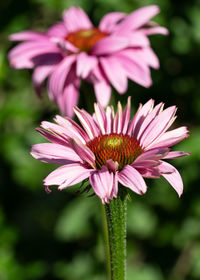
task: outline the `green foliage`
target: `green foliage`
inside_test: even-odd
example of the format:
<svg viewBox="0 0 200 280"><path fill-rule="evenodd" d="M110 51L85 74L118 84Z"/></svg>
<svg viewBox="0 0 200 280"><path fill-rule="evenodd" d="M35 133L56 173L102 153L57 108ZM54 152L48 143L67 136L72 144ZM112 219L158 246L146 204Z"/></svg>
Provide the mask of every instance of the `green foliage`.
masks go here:
<svg viewBox="0 0 200 280"><path fill-rule="evenodd" d="M147 180L148 192L144 197L131 194L132 203L128 203L128 261L127 280L198 280L200 276L200 171L200 130L199 126L200 112L199 64L200 58L200 16L199 1L179 1L143 0L96 0L92 1L56 0L27 0L17 1L1 1L0 36L1 45L0 52L0 153L1 158L0 175L1 182L0 199L0 280L78 280L82 279L93 280L104 280L106 269L104 264L105 254L103 245L101 211L100 203L96 197L88 198L86 193L76 197L74 193L80 186L60 192L53 186L51 195L46 195L42 183L43 178L56 167L35 160L29 154L31 145L46 141L33 130L43 120L52 120L53 115L58 113L57 108L49 102L45 89L41 100L36 96L31 85L31 71L10 69L7 59L7 52L14 44L8 41L9 34L28 29L43 30L61 18L62 11L72 5L79 5L86 10L96 25L104 14L111 11L129 12L144 5L156 4L161 7L161 13L156 17L156 21L170 29L170 35L166 37L158 35L151 36L151 43L160 60L161 70L151 70L154 84L149 90L130 82L128 93L122 96L116 94L111 98L115 108L117 99L125 104L128 95L132 95L133 107L137 108L139 102L143 103L153 97L157 102L163 101L168 106L176 104L178 108L176 126L188 125L191 134L190 138L177 145L176 150L191 151L191 156L174 160L173 163L181 173L184 183L184 193L180 200L175 192L164 179ZM80 101L81 106L87 106L83 97Z"/></svg>

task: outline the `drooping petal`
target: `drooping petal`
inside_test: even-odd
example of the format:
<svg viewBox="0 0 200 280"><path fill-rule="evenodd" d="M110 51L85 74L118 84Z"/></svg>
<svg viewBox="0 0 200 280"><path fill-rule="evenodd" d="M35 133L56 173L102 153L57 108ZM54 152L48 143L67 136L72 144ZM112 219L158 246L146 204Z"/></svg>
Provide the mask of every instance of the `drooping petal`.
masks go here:
<svg viewBox="0 0 200 280"><path fill-rule="evenodd" d="M58 96L56 101L62 114L67 116L72 117L74 116L74 109L73 111L74 106L77 106L79 98L79 89L72 83L65 87L63 93Z"/></svg>
<svg viewBox="0 0 200 280"><path fill-rule="evenodd" d="M70 70L72 65L76 59L76 55L72 55L65 57L62 62L58 65L50 77L49 82L49 91L50 97L54 100L56 100L58 96L59 95L63 93L64 88L66 81L67 76Z"/></svg>
<svg viewBox="0 0 200 280"><path fill-rule="evenodd" d="M79 30L88 29L92 28L93 26L89 18L85 12L79 7L73 7L73 6L67 10L63 12L63 18L66 28L68 32L74 32Z"/></svg>
<svg viewBox="0 0 200 280"><path fill-rule="evenodd" d="M146 64L145 63L141 64L140 62L140 64L135 60L134 62L134 57L129 57L124 54L120 53L115 56L116 57L117 57L120 63L123 68L123 70L128 78L139 84L144 87L150 87L152 84L151 76L150 71Z"/></svg>
<svg viewBox="0 0 200 280"><path fill-rule="evenodd" d="M54 66L38 66L34 71L32 77L33 87L34 85L35 90L38 94L39 96L41 93L41 88L43 83L47 77L51 74L54 69Z"/></svg>
<svg viewBox="0 0 200 280"><path fill-rule="evenodd" d="M58 53L59 51L56 45L50 42L42 41L44 42L30 41L32 42L28 42L22 43L15 47L10 51L8 55L9 61L11 66L18 69L25 68L32 68L36 65L35 64L33 60L34 57L49 53Z"/></svg>
<svg viewBox="0 0 200 280"><path fill-rule="evenodd" d="M136 169L129 165L127 165L119 172L118 173L118 181L123 185L126 187L130 188L130 189L138 194L143 194L146 192L147 188L146 184L144 180L140 174Z"/></svg>
<svg viewBox="0 0 200 280"><path fill-rule="evenodd" d="M100 62L105 73L108 79L116 90L121 94L125 92L127 88L127 78L124 70L117 58L110 56L112 57L102 57L100 58Z"/></svg>
<svg viewBox="0 0 200 280"><path fill-rule="evenodd" d="M104 166L103 165L102 169L97 171L91 175L89 179L91 185L94 190L95 193L101 198L103 203L109 203L109 200L112 199L113 183L113 173L108 171L108 169Z"/></svg>
<svg viewBox="0 0 200 280"><path fill-rule="evenodd" d="M72 164L64 165L56 169L47 176L44 180L44 184L45 186L54 185L61 185L62 183L62 188L61 186L57 189L61 190L71 185L77 184L78 183L84 180L89 177L92 172L94 172L94 170L92 169L88 169L84 166L79 163L74 163Z"/></svg>
<svg viewBox="0 0 200 280"><path fill-rule="evenodd" d="M102 105L100 106L106 107L108 104L110 100L111 94L111 87L107 81L97 81L96 83L95 81L94 88L97 101Z"/></svg>
<svg viewBox="0 0 200 280"><path fill-rule="evenodd" d="M176 191L180 197L183 191L183 184L182 179L179 173L175 167L170 164L166 162L162 162L161 166L160 164L159 166L159 170L162 175L171 185ZM173 172L169 172L172 170L173 170Z"/></svg>
<svg viewBox="0 0 200 280"><path fill-rule="evenodd" d="M99 27L100 30L106 32L110 33L114 31L117 26L118 22L122 20L126 15L125 13L117 12L112 12L103 16L100 22Z"/></svg>
<svg viewBox="0 0 200 280"><path fill-rule="evenodd" d="M31 152L31 155L35 158L39 160L47 163L62 164L67 164L77 162L81 162L81 159L75 151L70 147L56 144L52 143L43 143L32 146Z"/></svg>
<svg viewBox="0 0 200 280"><path fill-rule="evenodd" d="M90 71L94 69L98 62L97 58L94 56L88 55L84 52L81 52L81 53L77 55L77 65L76 72L77 76L82 78L84 79L89 75Z"/></svg>

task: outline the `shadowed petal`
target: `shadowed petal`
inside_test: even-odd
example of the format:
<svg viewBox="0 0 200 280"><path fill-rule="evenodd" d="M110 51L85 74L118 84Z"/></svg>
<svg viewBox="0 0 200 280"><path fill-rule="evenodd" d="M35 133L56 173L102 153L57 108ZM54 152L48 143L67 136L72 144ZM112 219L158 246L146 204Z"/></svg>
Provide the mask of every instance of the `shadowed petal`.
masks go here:
<svg viewBox="0 0 200 280"><path fill-rule="evenodd" d="M91 185L94 190L95 193L101 198L103 203L109 203L109 199L112 199L113 187L113 173L108 171L108 169L104 166L103 165L102 169L92 174L90 178L89 177L90 183ZM116 186L115 187L116 189Z"/></svg>
<svg viewBox="0 0 200 280"><path fill-rule="evenodd" d="M67 30L63 22L58 22L52 26L47 30L46 34L51 37L57 37L62 38L66 37L67 33Z"/></svg>
<svg viewBox="0 0 200 280"><path fill-rule="evenodd" d="M188 152L178 151L173 151L175 152L170 152L163 158L166 159L170 159L177 158L185 156L188 156L192 153Z"/></svg>
<svg viewBox="0 0 200 280"><path fill-rule="evenodd" d="M74 150L84 162L86 162L92 166L94 169L95 167L95 157L92 151L85 145L78 141L74 139L71 139L69 142L71 146L72 146Z"/></svg>
<svg viewBox="0 0 200 280"><path fill-rule="evenodd" d="M110 33L111 32L117 27L117 23L125 17L126 15L125 13L117 12L112 12L110 13L109 13L103 16L103 17L100 22L99 27L101 31L102 29L102 31Z"/></svg>
<svg viewBox="0 0 200 280"><path fill-rule="evenodd" d="M77 64L76 73L78 77L85 78L89 75L90 71L94 69L98 62L96 57L94 56L88 55L84 52L81 52L81 53L77 55Z"/></svg>
<svg viewBox="0 0 200 280"><path fill-rule="evenodd" d="M63 91L65 84L67 76L70 70L72 65L74 62L76 58L76 55L71 55L69 56L68 56L57 66L55 70L50 77L49 82L49 89L50 95L53 100L56 100L58 96L59 95L63 93Z"/></svg>
<svg viewBox="0 0 200 280"><path fill-rule="evenodd" d="M118 181L126 187L130 188L130 189L138 194L143 194L146 192L147 188L146 184L144 180L141 175L136 169L129 165L127 165L119 172L118 173Z"/></svg>
<svg viewBox="0 0 200 280"><path fill-rule="evenodd" d="M59 185L61 186L57 189L61 190L71 185L77 184L78 183L84 180L90 176L91 172L94 172L94 170L85 168L84 166L78 163L74 163L72 164L64 165L56 169L47 176L44 180L44 184L45 186L54 185Z"/></svg>
<svg viewBox="0 0 200 280"><path fill-rule="evenodd" d="M170 164L166 162L162 162L161 166L160 164L159 166L159 170L162 175L172 186L175 189L179 196L180 197L183 191L183 184L182 179L179 173L175 167L174 167ZM171 174L171 170L173 170L173 171ZM166 173L169 172L168 174Z"/></svg>
<svg viewBox="0 0 200 280"><path fill-rule="evenodd" d="M74 112L73 108L78 104L79 96L79 89L72 83L68 85L67 85L64 90L62 95L61 93L57 98L57 101L56 101L62 114L67 116L72 117L74 116Z"/></svg>
<svg viewBox="0 0 200 280"><path fill-rule="evenodd" d="M38 94L39 96L41 93L41 88L44 81L52 72L53 71L55 66L54 65L52 66L46 65L48 66L38 66L34 71L32 77L33 87L34 85L35 90Z"/></svg>

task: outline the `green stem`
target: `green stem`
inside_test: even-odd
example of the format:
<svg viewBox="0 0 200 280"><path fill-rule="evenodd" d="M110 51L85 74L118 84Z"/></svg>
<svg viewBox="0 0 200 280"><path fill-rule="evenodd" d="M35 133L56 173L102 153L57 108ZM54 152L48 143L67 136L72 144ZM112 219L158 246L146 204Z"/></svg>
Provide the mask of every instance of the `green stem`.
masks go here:
<svg viewBox="0 0 200 280"><path fill-rule="evenodd" d="M109 269L108 270L109 275L109 279L114 280L125 280L126 274L126 217L127 199L125 194L121 192L116 199L111 200L110 203L105 205L105 210L107 225L107 229L106 231L108 236L107 240L108 256Z"/></svg>

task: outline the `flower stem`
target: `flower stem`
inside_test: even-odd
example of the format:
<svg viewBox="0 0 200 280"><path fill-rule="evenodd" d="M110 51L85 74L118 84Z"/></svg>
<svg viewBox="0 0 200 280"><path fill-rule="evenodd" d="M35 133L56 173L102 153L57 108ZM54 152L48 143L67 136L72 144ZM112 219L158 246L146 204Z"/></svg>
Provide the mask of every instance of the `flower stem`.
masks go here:
<svg viewBox="0 0 200 280"><path fill-rule="evenodd" d="M110 203L105 205L105 210L107 225L107 230L108 238L106 238L107 242L108 251L109 275L109 279L114 280L125 280L126 274L126 217L127 199L125 193L121 192L116 199L111 200Z"/></svg>

